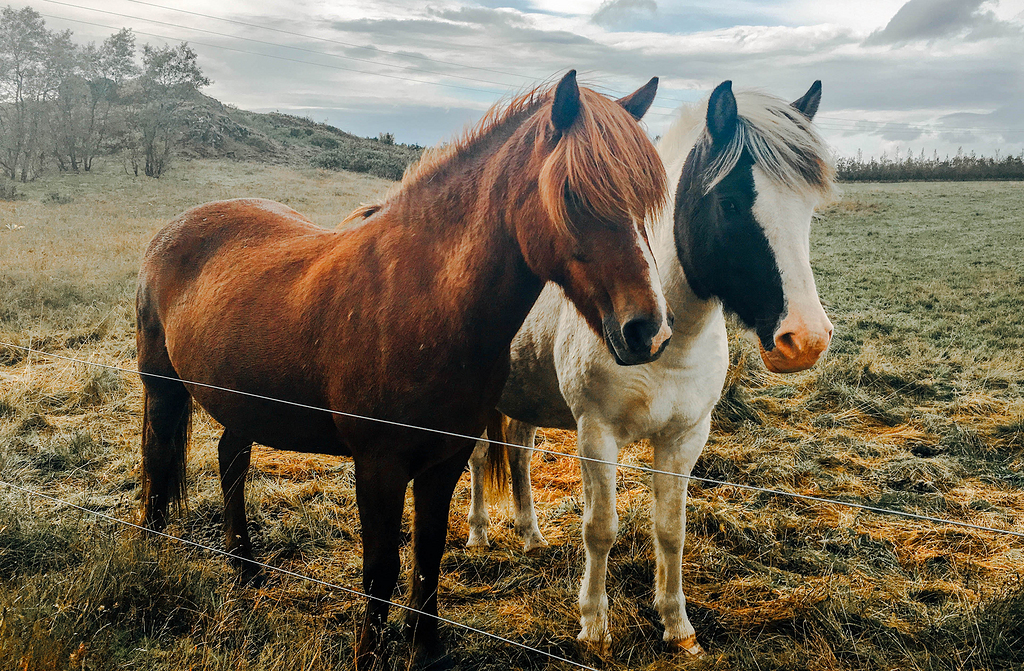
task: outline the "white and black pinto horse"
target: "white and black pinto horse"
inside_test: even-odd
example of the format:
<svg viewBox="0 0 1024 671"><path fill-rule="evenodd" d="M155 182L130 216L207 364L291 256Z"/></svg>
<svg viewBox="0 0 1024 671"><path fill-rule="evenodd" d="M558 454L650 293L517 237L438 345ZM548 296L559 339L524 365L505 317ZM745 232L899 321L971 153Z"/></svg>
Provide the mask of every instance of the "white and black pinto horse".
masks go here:
<svg viewBox="0 0 1024 671"><path fill-rule="evenodd" d="M671 340L661 359L643 366L622 367L559 290L549 283L513 342L511 372L498 408L512 419L506 440L533 448L536 427L575 429L581 456L613 462L623 446L646 437L652 443L654 469L689 475L708 438L712 411L722 392L729 360L724 308L736 314L759 342L764 363L773 372L794 372L812 367L829 345L833 328L820 303L809 259L809 231L814 209L834 195L834 170L829 150L810 124L820 101L820 81L793 104L757 91L732 92L731 82L724 82L702 103L683 110L658 147L675 190L673 211L651 223L652 248L675 321ZM577 638L606 651L611 642L606 589L607 560L617 532L616 467L587 461L581 462L584 502L583 531L587 562L579 594L582 630ZM687 479L654 474L653 528L657 562L654 603L664 625L664 640L693 654L702 652L685 609L681 572ZM530 491L530 451L509 449L517 530L528 549L547 544L540 533ZM469 546L487 546L488 514L482 486L489 459L486 443L480 442L471 462L473 478Z"/></svg>

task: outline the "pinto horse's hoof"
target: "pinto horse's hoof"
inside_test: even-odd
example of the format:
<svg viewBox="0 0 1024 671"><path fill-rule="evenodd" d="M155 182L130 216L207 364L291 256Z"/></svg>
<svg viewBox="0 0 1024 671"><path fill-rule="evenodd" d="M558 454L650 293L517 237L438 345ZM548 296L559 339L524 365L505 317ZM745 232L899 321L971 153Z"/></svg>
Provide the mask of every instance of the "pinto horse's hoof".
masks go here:
<svg viewBox="0 0 1024 671"><path fill-rule="evenodd" d="M674 651L679 652L683 652L693 657L697 657L706 654L703 649L697 642L695 635L686 638L666 641L666 644Z"/></svg>
<svg viewBox="0 0 1024 671"><path fill-rule="evenodd" d="M607 632L602 635L596 636L591 636L587 631L581 631L577 638L585 647L587 651L598 656L604 657L610 655L611 651L612 639L611 635Z"/></svg>
<svg viewBox="0 0 1024 671"><path fill-rule="evenodd" d="M490 547L489 539L486 532L475 534L471 530L466 546L468 548L480 548L485 549Z"/></svg>
<svg viewBox="0 0 1024 671"><path fill-rule="evenodd" d="M536 536L524 539L524 551L528 554L538 552L549 546L548 542L539 534Z"/></svg>

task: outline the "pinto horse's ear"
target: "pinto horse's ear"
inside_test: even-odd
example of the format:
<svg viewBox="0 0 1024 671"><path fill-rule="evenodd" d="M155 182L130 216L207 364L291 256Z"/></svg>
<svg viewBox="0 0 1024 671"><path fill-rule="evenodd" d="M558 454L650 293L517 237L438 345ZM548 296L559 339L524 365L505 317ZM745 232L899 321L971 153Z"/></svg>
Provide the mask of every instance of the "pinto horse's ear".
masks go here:
<svg viewBox="0 0 1024 671"><path fill-rule="evenodd" d="M738 120L738 114L736 100L731 88L732 84L731 80L726 80L716 87L709 98L706 123L714 145L725 145L734 137Z"/></svg>
<svg viewBox="0 0 1024 671"><path fill-rule="evenodd" d="M791 104L794 108L801 112L808 120L812 120L818 109L821 97L821 80L816 80L811 86L809 90L800 98Z"/></svg>
<svg viewBox="0 0 1024 671"><path fill-rule="evenodd" d="M619 99L617 102L639 122L648 110L653 102L656 95L659 82L659 77L653 77L650 81L636 91L629 95Z"/></svg>
<svg viewBox="0 0 1024 671"><path fill-rule="evenodd" d="M565 131L572 125L580 111L580 94L576 78L576 70L572 69L564 76L557 86L554 95L551 118L553 125L557 131Z"/></svg>

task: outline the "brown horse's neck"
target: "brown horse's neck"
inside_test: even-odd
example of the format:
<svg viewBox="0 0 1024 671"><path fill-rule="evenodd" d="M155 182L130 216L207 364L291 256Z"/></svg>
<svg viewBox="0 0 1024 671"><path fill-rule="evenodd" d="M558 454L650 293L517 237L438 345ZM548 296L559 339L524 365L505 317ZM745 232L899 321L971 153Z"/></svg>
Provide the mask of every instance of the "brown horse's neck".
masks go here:
<svg viewBox="0 0 1024 671"><path fill-rule="evenodd" d="M546 221L537 192L536 175L529 175L534 141L529 132L521 132L514 117L490 131L473 144L420 172L362 225L382 240L387 239L390 253L409 264L405 269L396 268L395 282L410 282L395 289L416 292L416 287L436 286L435 295L444 297L444 302L424 306L409 300L409 307L430 325L445 323L444 328L458 328L465 337L458 339L476 356L506 356L510 343L542 290L544 282L529 268L520 246L521 226L537 226L536 221Z"/></svg>

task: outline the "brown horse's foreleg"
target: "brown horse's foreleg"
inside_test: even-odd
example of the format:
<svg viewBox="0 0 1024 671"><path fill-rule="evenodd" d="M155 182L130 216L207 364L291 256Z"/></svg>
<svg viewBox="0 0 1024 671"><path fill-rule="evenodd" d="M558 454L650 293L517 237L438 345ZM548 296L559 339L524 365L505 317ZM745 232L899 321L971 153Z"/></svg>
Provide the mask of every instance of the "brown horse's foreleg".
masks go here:
<svg viewBox="0 0 1024 671"><path fill-rule="evenodd" d="M239 569L244 580L251 581L260 573L257 567L249 561L253 559L250 539L248 534L245 507L245 478L250 465L251 441L240 437L229 430L225 430L220 439L218 449L220 477L224 503L224 528L227 550L232 556L232 564Z"/></svg>
<svg viewBox="0 0 1024 671"><path fill-rule="evenodd" d="M363 547L363 592L371 597L367 603L365 616L356 652L356 670L361 671L386 667L382 642L389 610L389 601L396 585L400 568L399 545L405 494L409 479L403 464L384 463L368 458L365 463L356 458L356 498L360 516Z"/></svg>
<svg viewBox="0 0 1024 671"><path fill-rule="evenodd" d="M414 500L414 525L413 534L414 564L411 571L410 607L431 615L437 615L437 591L441 561L446 542L451 501L455 487L465 468L474 446L473 442L467 442L466 446L454 457L418 475L413 482ZM422 661L433 658L443 653L438 633L438 622L436 618L410 611L406 612L407 633L413 637L417 659Z"/></svg>

